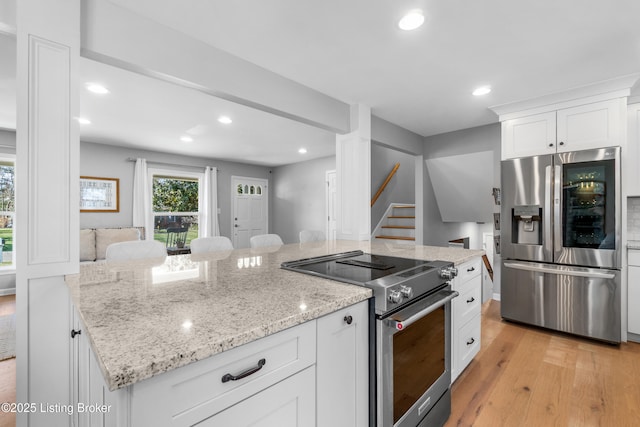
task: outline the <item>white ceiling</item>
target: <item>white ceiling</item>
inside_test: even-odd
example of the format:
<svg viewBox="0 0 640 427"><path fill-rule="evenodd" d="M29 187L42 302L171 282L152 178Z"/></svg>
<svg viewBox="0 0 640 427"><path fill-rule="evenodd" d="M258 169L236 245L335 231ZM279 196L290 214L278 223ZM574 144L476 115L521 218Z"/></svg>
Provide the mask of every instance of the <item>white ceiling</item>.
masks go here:
<svg viewBox="0 0 640 427"><path fill-rule="evenodd" d="M524 100L633 73L640 72L640 0L539 0L531 3L505 0L386 0L260 1L191 0L188 4L171 0L110 1L349 104L361 103L370 106L374 115L425 136L496 122L498 118L489 110L490 106ZM82 140L273 166L334 154L334 134L194 91L82 58L81 67L82 80L103 82L112 92L102 97L81 90L81 114L93 120L91 125L81 127ZM14 40L0 36L0 128L15 128L14 67L5 58L15 58ZM396 24L403 12L420 7L428 17L424 26L413 32L400 31ZM494 90L484 98L470 95L475 86L490 84ZM219 114L232 116L234 123L225 127L216 121ZM189 144L178 140L185 132L195 139ZM302 157L296 149L305 146L309 152Z"/></svg>

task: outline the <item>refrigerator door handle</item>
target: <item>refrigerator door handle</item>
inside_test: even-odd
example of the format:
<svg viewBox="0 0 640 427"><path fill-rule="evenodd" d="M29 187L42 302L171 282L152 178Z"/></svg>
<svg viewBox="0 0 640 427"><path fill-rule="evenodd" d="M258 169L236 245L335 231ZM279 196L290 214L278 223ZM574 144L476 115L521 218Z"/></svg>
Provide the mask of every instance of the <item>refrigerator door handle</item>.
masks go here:
<svg viewBox="0 0 640 427"><path fill-rule="evenodd" d="M535 272L555 274L571 276L607 279L615 279L615 273L596 271L592 269L588 271L578 270L579 267L574 267L570 269L564 269L549 265L530 264L526 263L512 262L504 262L504 266L510 268Z"/></svg>
<svg viewBox="0 0 640 427"><path fill-rule="evenodd" d="M543 221L543 242L544 260L553 261L552 229L552 224L551 220L553 208L553 199L554 195L552 189L552 165L545 166L545 185Z"/></svg>
<svg viewBox="0 0 640 427"><path fill-rule="evenodd" d="M555 252L553 258L555 262L559 261L559 256L562 251L563 244L562 237L562 228L561 213L562 209L561 205L562 187L561 183L562 177L562 167L559 165L555 165L554 168L553 179L554 185L552 197L551 199L553 212L553 219L554 239L553 243Z"/></svg>

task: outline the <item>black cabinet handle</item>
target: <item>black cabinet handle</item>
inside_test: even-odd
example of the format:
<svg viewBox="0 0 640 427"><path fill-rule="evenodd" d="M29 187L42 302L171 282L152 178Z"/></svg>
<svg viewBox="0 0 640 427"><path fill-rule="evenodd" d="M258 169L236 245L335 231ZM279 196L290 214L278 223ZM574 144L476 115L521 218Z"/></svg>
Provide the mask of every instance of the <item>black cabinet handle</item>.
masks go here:
<svg viewBox="0 0 640 427"><path fill-rule="evenodd" d="M72 329L70 334L71 336L71 338L75 338L76 335L80 335L81 334L81 330L77 330L77 331L73 329Z"/></svg>
<svg viewBox="0 0 640 427"><path fill-rule="evenodd" d="M559 145L562 145L560 146L564 145L564 143L562 140L560 143L559 141Z"/></svg>
<svg viewBox="0 0 640 427"><path fill-rule="evenodd" d="M553 147L555 145L553 143L549 143L549 147Z"/></svg>
<svg viewBox="0 0 640 427"><path fill-rule="evenodd" d="M474 337L473 339L472 337L470 340L465 343L468 345L472 345L475 341Z"/></svg>
<svg viewBox="0 0 640 427"><path fill-rule="evenodd" d="M229 381L236 381L247 377L257 372L262 369L262 368L266 363L266 359L259 359L257 366L249 369L237 375L233 375L229 373L225 374L222 378L222 382L225 383Z"/></svg>
<svg viewBox="0 0 640 427"><path fill-rule="evenodd" d="M470 303L471 303L475 301L475 299L476 298L472 297L465 302Z"/></svg>
<svg viewBox="0 0 640 427"><path fill-rule="evenodd" d="M475 271L475 267L470 267L472 268L467 269L467 272L471 272Z"/></svg>
<svg viewBox="0 0 640 427"><path fill-rule="evenodd" d="M344 321L349 325L352 323L353 319L351 315L348 315L344 317Z"/></svg>

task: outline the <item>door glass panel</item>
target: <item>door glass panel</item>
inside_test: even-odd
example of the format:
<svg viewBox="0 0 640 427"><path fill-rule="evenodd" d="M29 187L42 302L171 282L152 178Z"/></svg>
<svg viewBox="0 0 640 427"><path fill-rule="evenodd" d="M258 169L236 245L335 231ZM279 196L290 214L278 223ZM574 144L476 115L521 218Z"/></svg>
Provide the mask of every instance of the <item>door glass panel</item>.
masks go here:
<svg viewBox="0 0 640 427"><path fill-rule="evenodd" d="M445 371L445 308L441 307L412 324L403 330L393 335L393 369L394 423L416 402Z"/></svg>
<svg viewBox="0 0 640 427"><path fill-rule="evenodd" d="M572 248L615 249L615 160L603 160L591 162L572 163L563 165L563 210L562 219L563 247Z"/></svg>

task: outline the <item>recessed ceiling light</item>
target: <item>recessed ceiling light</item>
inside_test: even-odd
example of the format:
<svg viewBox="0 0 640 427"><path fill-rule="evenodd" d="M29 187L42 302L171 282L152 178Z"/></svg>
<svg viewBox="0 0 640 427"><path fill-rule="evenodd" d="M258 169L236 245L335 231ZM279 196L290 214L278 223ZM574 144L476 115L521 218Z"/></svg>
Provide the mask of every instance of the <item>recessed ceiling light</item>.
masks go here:
<svg viewBox="0 0 640 427"><path fill-rule="evenodd" d="M191 142L194 140L189 136L185 136L187 135L183 136L179 139L183 142Z"/></svg>
<svg viewBox="0 0 640 427"><path fill-rule="evenodd" d="M491 87L489 86L483 86L475 89L472 93L475 96L480 96L485 95L491 92Z"/></svg>
<svg viewBox="0 0 640 427"><path fill-rule="evenodd" d="M94 83L86 83L86 88L91 92L97 94L108 94L109 90L104 86L100 84Z"/></svg>
<svg viewBox="0 0 640 427"><path fill-rule="evenodd" d="M425 19L424 15L422 11L418 9L409 12L401 18L398 24L400 29L408 31L416 29L420 27L424 23Z"/></svg>
<svg viewBox="0 0 640 427"><path fill-rule="evenodd" d="M219 122L225 124L230 124L232 123L232 119L227 116L220 116L218 119Z"/></svg>
<svg viewBox="0 0 640 427"><path fill-rule="evenodd" d="M301 154L303 154L307 153L307 149L305 148L301 148L297 151Z"/></svg>
<svg viewBox="0 0 640 427"><path fill-rule="evenodd" d="M80 117L77 119L80 124L85 125L91 124L91 121L89 119L81 117Z"/></svg>

